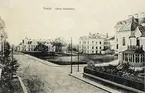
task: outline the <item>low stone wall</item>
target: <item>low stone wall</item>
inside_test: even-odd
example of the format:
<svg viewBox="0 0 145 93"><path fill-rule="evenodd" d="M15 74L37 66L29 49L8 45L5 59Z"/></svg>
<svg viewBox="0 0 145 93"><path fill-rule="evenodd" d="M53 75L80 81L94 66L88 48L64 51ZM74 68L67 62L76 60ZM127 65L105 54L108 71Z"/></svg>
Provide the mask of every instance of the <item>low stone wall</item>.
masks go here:
<svg viewBox="0 0 145 93"><path fill-rule="evenodd" d="M136 81L132 80L128 78L121 77L114 75L108 73L100 72L93 70L90 69L86 67L84 69L84 73L85 73L95 76L102 78L107 80L112 81L119 84L124 85L129 87L134 88L138 90L145 91L144 88L144 82Z"/></svg>

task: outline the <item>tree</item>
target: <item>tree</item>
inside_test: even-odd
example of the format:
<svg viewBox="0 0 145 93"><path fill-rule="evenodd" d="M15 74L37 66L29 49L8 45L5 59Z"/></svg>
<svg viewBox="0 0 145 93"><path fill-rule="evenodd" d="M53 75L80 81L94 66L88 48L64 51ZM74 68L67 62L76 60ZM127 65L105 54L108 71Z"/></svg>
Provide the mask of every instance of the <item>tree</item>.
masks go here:
<svg viewBox="0 0 145 93"><path fill-rule="evenodd" d="M58 52L62 52L62 48L65 44L65 43L61 38L57 38L52 42L51 42L54 47L55 45L55 47L56 50L54 51Z"/></svg>
<svg viewBox="0 0 145 93"><path fill-rule="evenodd" d="M70 51L72 51L70 50L77 52L78 52L78 49L75 47L73 45L71 50L71 44L69 44L67 48L69 52Z"/></svg>
<svg viewBox="0 0 145 93"><path fill-rule="evenodd" d="M45 45L41 43L37 43L39 44L35 47L34 51L47 52L48 52L48 46Z"/></svg>
<svg viewBox="0 0 145 93"><path fill-rule="evenodd" d="M18 64L16 59L13 58L13 49L11 52L10 47L10 46L8 42L5 42L4 45L4 56L2 56L0 60L2 65L3 65L2 74L2 78L1 76L2 80L2 84L0 84L4 87L8 87L11 88L12 87L12 83L11 83L14 77L12 76L16 75L17 71L19 67L19 64Z"/></svg>

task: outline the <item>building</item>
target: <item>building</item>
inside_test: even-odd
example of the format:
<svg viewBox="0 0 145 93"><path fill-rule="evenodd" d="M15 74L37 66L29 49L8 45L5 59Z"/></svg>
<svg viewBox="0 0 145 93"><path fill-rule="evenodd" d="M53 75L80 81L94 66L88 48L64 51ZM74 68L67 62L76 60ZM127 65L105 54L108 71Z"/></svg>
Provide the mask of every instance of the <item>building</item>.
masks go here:
<svg viewBox="0 0 145 93"><path fill-rule="evenodd" d="M103 35L98 33L96 34L91 34L90 32L89 36L86 36L80 37L79 42L79 51L86 54L95 54L99 53L100 54L102 50L104 50L110 47L110 44L108 44L108 39L107 41L108 35L109 34Z"/></svg>
<svg viewBox="0 0 145 93"><path fill-rule="evenodd" d="M140 58L139 62L141 62L142 54L143 53L144 55L145 47L145 14L143 13L139 14L141 15L136 14L133 16L129 16L129 18L123 21L118 22L116 26L115 25L116 30L115 39L115 50L117 54L118 52L118 58L120 62L124 62L127 61L129 62L133 60L134 63L138 62L138 56ZM141 66L141 63L140 65L138 64L133 64L136 66ZM131 58L129 60L127 59L125 60L124 58L129 58L127 57ZM136 55L133 55L133 53L136 53ZM137 60L134 61L134 59L136 59L137 57ZM139 51L140 52L135 52L135 51ZM129 51L131 52L128 52Z"/></svg>
<svg viewBox="0 0 145 93"><path fill-rule="evenodd" d="M48 52L55 52L55 45L54 47L51 43L51 40L47 40L37 39L32 39L27 38L23 39L21 43L18 45L17 49L18 51L22 51L25 52L23 51L27 52L34 51L35 47L40 43L46 45L48 48Z"/></svg>

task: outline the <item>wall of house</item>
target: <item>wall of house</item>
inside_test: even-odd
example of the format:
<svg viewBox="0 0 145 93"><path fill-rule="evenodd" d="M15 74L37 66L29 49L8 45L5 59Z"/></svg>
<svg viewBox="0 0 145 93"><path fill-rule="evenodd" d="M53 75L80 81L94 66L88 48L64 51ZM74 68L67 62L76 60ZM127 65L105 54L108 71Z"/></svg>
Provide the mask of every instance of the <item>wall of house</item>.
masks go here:
<svg viewBox="0 0 145 93"><path fill-rule="evenodd" d="M116 54L117 53L123 51L125 51L126 50L128 45L130 45L130 41L129 36L131 35L131 31L123 31L121 32L116 32L115 39L115 43L114 41L115 47ZM123 38L125 38L125 45L123 45ZM118 45L118 50L117 47L117 43Z"/></svg>
<svg viewBox="0 0 145 93"><path fill-rule="evenodd" d="M104 47L105 38L97 38L93 39L89 38L87 39L81 39L79 40L80 44L79 42L79 48L80 52L87 53L88 54L92 54L101 53L101 50L105 48Z"/></svg>

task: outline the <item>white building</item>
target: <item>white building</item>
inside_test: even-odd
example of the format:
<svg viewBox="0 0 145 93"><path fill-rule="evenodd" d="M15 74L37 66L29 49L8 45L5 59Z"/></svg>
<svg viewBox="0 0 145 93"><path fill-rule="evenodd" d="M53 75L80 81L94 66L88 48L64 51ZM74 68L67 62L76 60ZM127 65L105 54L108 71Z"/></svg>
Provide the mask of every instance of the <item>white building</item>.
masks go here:
<svg viewBox="0 0 145 93"><path fill-rule="evenodd" d="M115 25L116 30L115 39L115 50L117 54L118 52L119 56L119 60L122 61L121 58L122 60L122 52L128 49L128 46L140 46L138 47L144 46L142 47L144 51L145 49L145 18L144 13L139 14L141 15L136 14L133 16L129 16L129 18L123 21L118 22L116 26Z"/></svg>
<svg viewBox="0 0 145 93"><path fill-rule="evenodd" d="M26 52L30 51L34 51L35 47L40 43L44 44L44 45L48 46L48 52L55 52L55 45L54 47L51 43L51 40L47 40L37 39L33 39L25 38L25 40L24 38L20 44L19 43L18 50L21 51L28 51Z"/></svg>
<svg viewBox="0 0 145 93"><path fill-rule="evenodd" d="M108 39L108 34L104 35L98 33L96 34L91 34L90 32L89 36L86 36L80 37L79 42L79 51L83 53L90 54L95 54L99 53L100 54L102 50L106 49L107 48L111 46L108 44L107 37Z"/></svg>

